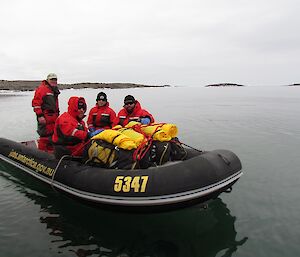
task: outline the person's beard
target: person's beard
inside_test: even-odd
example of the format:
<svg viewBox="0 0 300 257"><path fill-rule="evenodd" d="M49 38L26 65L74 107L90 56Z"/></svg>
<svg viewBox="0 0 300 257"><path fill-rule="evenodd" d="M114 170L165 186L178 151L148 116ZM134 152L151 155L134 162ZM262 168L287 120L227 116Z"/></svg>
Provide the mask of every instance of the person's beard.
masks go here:
<svg viewBox="0 0 300 257"><path fill-rule="evenodd" d="M133 112L134 108L130 108L126 109L129 114L131 114Z"/></svg>

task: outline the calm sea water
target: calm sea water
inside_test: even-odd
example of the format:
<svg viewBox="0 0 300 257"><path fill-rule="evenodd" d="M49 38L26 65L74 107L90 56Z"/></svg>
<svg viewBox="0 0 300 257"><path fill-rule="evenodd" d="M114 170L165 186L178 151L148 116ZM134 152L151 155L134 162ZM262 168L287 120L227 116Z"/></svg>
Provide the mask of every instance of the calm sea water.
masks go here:
<svg viewBox="0 0 300 257"><path fill-rule="evenodd" d="M187 144L203 150L228 149L236 153L242 160L244 175L234 186L231 194L222 194L219 199L209 203L206 208L196 206L172 212L151 214L127 214L96 209L81 204L60 195L19 171L0 165L0 257L17 256L75 256L162 257L231 256L281 257L300 256L300 116L300 87L247 87L209 88L182 87L176 88L106 90L111 106L117 111L121 108L124 95L133 94L154 115L157 121L174 123L178 125L180 139ZM1 117L0 136L18 141L26 141L37 137L35 119L31 106L32 92L7 94L5 97L0 95L0 113ZM74 95L86 97L89 107L94 105L98 89L64 90L60 96L61 112L67 109L67 99ZM21 174L13 176L14 171Z"/></svg>

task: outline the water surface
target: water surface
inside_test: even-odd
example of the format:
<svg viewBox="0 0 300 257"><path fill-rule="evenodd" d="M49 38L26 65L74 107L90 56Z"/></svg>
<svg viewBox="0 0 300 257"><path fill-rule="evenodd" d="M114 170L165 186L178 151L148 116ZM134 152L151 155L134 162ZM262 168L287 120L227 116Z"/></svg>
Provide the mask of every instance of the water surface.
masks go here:
<svg viewBox="0 0 300 257"><path fill-rule="evenodd" d="M157 121L171 122L178 125L180 139L185 143L204 150L229 149L236 153L242 160L244 175L234 186L231 194L222 194L219 199L211 202L204 209L201 205L177 211L157 214L126 214L91 208L64 197L17 170L1 165L0 173L0 256L126 256L130 257L143 256L159 257L172 256L184 257L203 256L281 256L300 256L299 240L300 236L300 155L299 151L300 139L300 87L231 87L225 88L184 87L176 88L106 90L111 107L118 111L122 106L122 101L125 95L132 94L153 114ZM25 141L37 137L35 119L31 106L33 91L2 97L0 101L0 113L2 120L0 127L0 136L18 141ZM60 108L62 112L66 110L68 97L75 95L85 97L90 108L94 105L96 96L99 91L94 89L64 90L60 96ZM17 176L12 176L17 172L21 173Z"/></svg>

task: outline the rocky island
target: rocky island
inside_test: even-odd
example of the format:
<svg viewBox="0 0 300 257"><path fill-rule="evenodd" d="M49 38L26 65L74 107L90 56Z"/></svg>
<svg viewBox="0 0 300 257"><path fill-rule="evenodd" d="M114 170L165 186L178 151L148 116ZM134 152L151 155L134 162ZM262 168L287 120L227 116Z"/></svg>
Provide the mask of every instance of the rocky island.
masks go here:
<svg viewBox="0 0 300 257"><path fill-rule="evenodd" d="M62 89L69 89L74 88L72 89L93 88L110 88L112 89L131 88L156 87L166 87L169 85L156 86L152 85L148 85L129 83L100 83L82 82L84 83L64 84L58 84L59 88ZM40 81L16 80L14 81L4 80L0 80L0 90L26 91L30 91L35 90L35 88L42 82Z"/></svg>
<svg viewBox="0 0 300 257"><path fill-rule="evenodd" d="M296 83L288 85L289 86L300 86L300 83Z"/></svg>
<svg viewBox="0 0 300 257"><path fill-rule="evenodd" d="M230 87L234 86L235 87L239 87L244 86L244 85L232 83L219 83L217 84L212 84L204 86L206 87Z"/></svg>

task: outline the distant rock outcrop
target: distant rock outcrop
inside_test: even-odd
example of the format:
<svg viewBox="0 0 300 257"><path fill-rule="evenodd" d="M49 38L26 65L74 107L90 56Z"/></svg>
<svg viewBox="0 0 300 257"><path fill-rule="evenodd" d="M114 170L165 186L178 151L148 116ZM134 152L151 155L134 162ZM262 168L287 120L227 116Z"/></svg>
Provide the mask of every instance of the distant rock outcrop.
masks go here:
<svg viewBox="0 0 300 257"><path fill-rule="evenodd" d="M233 83L219 83L217 84L213 84L207 85L204 87L239 87L244 86L244 85Z"/></svg>
<svg viewBox="0 0 300 257"><path fill-rule="evenodd" d="M156 87L166 87L169 85L158 86L129 83L98 83L82 82L84 83L64 84L60 84L58 85L60 89L69 89L74 88L72 89L92 88L109 88L113 89L130 88ZM35 90L35 88L42 82L40 81L34 81L20 80L12 81L4 80L0 80L0 90L4 90L25 91L30 91Z"/></svg>
<svg viewBox="0 0 300 257"><path fill-rule="evenodd" d="M289 86L300 86L300 83L296 83L288 85Z"/></svg>

